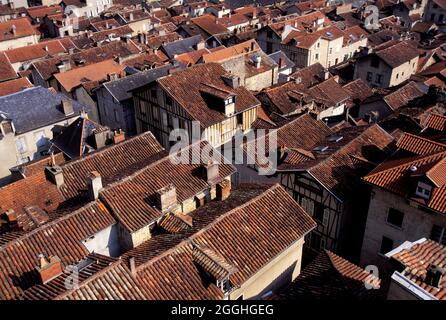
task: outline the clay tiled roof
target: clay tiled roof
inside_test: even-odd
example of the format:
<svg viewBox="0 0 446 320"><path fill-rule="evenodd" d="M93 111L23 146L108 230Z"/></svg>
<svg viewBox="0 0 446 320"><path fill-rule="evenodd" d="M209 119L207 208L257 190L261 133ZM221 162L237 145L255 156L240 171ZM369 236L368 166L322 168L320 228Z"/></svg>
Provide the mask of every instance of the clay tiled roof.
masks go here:
<svg viewBox="0 0 446 320"><path fill-rule="evenodd" d="M411 81L406 85L395 91L385 96L383 99L392 110L396 110L406 105L411 102L411 101L424 95L424 93L420 90L418 86L415 82Z"/></svg>
<svg viewBox="0 0 446 320"><path fill-rule="evenodd" d="M444 144L437 142L408 133L404 133L400 138L397 143L397 147L401 149L412 153L418 155L427 155L436 152L446 150L446 144Z"/></svg>
<svg viewBox="0 0 446 320"><path fill-rule="evenodd" d="M19 19L11 20L4 22L0 23L0 41L4 41L38 34L31 24L28 18L21 18ZM15 36L13 33L13 26L15 26Z"/></svg>
<svg viewBox="0 0 446 320"><path fill-rule="evenodd" d="M183 202L204 190L210 188L210 185L204 177L196 173L201 169L201 164L175 164L175 153L153 163L134 174L124 181L115 183L111 185L101 193L101 197L107 204L118 218L121 223L130 231L136 231L149 224L163 215L155 206L155 193L160 189L165 187L170 183L175 186L177 195L178 203ZM202 142L201 148L194 146L201 142L198 142L184 149L185 154L191 157L201 156L196 152L201 152L202 148L209 147L207 143ZM231 175L235 172L235 168L231 165L227 164L219 164L219 180Z"/></svg>
<svg viewBox="0 0 446 320"><path fill-rule="evenodd" d="M317 225L280 185L275 184L243 204L223 213L219 217L178 245L138 267L138 279L147 287L147 295L149 299L219 299L223 298L223 293L214 283L206 284L200 271L196 266L193 251L195 247L205 248L213 256L212 261L218 261L219 266L231 269L229 278L232 285L238 287L247 281L262 268L299 239L309 232Z"/></svg>
<svg viewBox="0 0 446 320"><path fill-rule="evenodd" d="M378 290L367 290L365 284L367 283L374 287L380 287L380 280L356 265L327 250L322 252L308 265L303 270L297 279L287 288L280 295L280 299L293 300L323 300L327 299L346 300L363 300L374 299Z"/></svg>
<svg viewBox="0 0 446 320"><path fill-rule="evenodd" d="M71 92L75 88L79 86L84 82L99 81L107 79L108 74L115 73L119 75L123 75L125 67L111 59L82 67L74 69L61 73L56 74L55 77L61 85L67 92Z"/></svg>
<svg viewBox="0 0 446 320"><path fill-rule="evenodd" d="M371 88L361 79L356 79L343 86L344 89L348 91L349 94L351 99L358 99L356 100L362 101L369 97L373 95L373 92Z"/></svg>
<svg viewBox="0 0 446 320"><path fill-rule="evenodd" d="M193 18L190 21L199 27L206 32L209 36L228 32L228 30L225 26L216 23L217 18L214 16L209 14L206 14L199 17Z"/></svg>
<svg viewBox="0 0 446 320"><path fill-rule="evenodd" d="M58 5L54 5L52 6L38 6L27 8L26 10L28 14L32 19L41 18L46 17L44 16L54 14L58 13L62 13L63 11L62 7Z"/></svg>
<svg viewBox="0 0 446 320"><path fill-rule="evenodd" d="M308 89L309 94L316 99L319 99L325 101L325 104L329 106L333 106L339 103L345 102L346 100L350 98L350 92L344 89L333 77L329 79L324 81Z"/></svg>
<svg viewBox="0 0 446 320"><path fill-rule="evenodd" d="M87 189L86 180L87 175L92 171L96 171L101 174L104 186L136 171L154 161L164 149L160 145L150 131L135 137L127 140L121 143L104 148L99 151L94 152L78 160L70 162L61 167L64 173L64 186L61 187L60 191L66 199L74 198L84 195Z"/></svg>
<svg viewBox="0 0 446 320"><path fill-rule="evenodd" d="M38 174L42 173L46 166L50 165L52 163L52 159L51 156L49 156L36 160L14 167L14 170L18 170L24 177L24 178L32 176L36 174ZM56 153L58 154L54 154L54 160L57 165L62 165L65 161L63 154L64 153Z"/></svg>
<svg viewBox="0 0 446 320"><path fill-rule="evenodd" d="M48 41L24 47L17 48L5 51L5 53L8 57L11 63L23 62L32 60L64 53L67 52L66 48L57 40L52 41Z"/></svg>
<svg viewBox="0 0 446 320"><path fill-rule="evenodd" d="M214 52L203 55L203 60L205 63L214 62L221 62L235 57L241 55L245 54L251 51L252 46L254 46L254 50L252 52L261 50L256 41L253 39L232 46L227 48L222 49Z"/></svg>
<svg viewBox="0 0 446 320"><path fill-rule="evenodd" d="M374 52L391 67L394 68L415 58L419 56L418 50L410 43L406 41L401 41L395 40L393 41L389 41L380 46L376 47Z"/></svg>
<svg viewBox="0 0 446 320"><path fill-rule="evenodd" d="M147 44L150 48L155 49L159 49L163 44L172 42L178 40L182 39L182 38L179 34L175 32L172 32L164 35L160 35L149 37L147 40Z"/></svg>
<svg viewBox="0 0 446 320"><path fill-rule="evenodd" d="M70 214L46 224L35 230L0 247L0 299L12 299L17 297L27 288L38 283L38 275L35 269L39 264L39 254L44 254L48 256L57 255L61 260L64 267L69 264L76 263L88 254L86 247L82 243L83 240L115 223L115 221L102 203L96 202L88 205Z"/></svg>
<svg viewBox="0 0 446 320"><path fill-rule="evenodd" d="M14 93L33 86L28 79L29 78L19 78L13 80L2 82L0 84L0 96L3 96Z"/></svg>
<svg viewBox="0 0 446 320"><path fill-rule="evenodd" d="M134 32L132 28L128 25L124 25L124 26L118 28L106 30L101 31L92 33L89 37L89 38L95 42L103 41L108 39L109 36L117 37L121 37L125 36L130 35Z"/></svg>
<svg viewBox="0 0 446 320"><path fill-rule="evenodd" d="M8 59L4 52L0 52L0 81L3 81L12 79L17 78L17 74Z"/></svg>
<svg viewBox="0 0 446 320"><path fill-rule="evenodd" d="M441 186L434 187L431 197L427 200L415 197L414 192L411 188L412 184L410 183L412 178L407 174L411 167L415 166L422 173L430 172L430 176L436 181L441 181L444 179L436 180L436 177L442 176L446 176L444 161L443 161L446 156L446 151L441 151L433 154L416 156L408 158L393 160L388 160L377 167L368 175L363 179L367 182L404 197L407 197L419 202L431 209L442 213L446 213L446 183Z"/></svg>
<svg viewBox="0 0 446 320"><path fill-rule="evenodd" d="M96 253L91 253L82 261L87 265L79 270L78 279L79 281L78 288L67 289L65 285L68 275L65 273L50 281L49 283L36 285L25 291L21 298L24 300L140 300L144 299L144 294L126 266L119 259L104 256Z"/></svg>
<svg viewBox="0 0 446 320"><path fill-rule="evenodd" d="M436 288L426 283L426 275L428 267L432 264L434 264L444 269L446 266L446 247L434 241L423 239L412 244L409 248L404 248L390 256L403 264L405 268L402 274L407 278L435 297L440 300L446 300L446 277L443 276L443 278L440 284L441 288Z"/></svg>
<svg viewBox="0 0 446 320"><path fill-rule="evenodd" d="M305 87L309 87L317 83L321 80L319 77L322 72L324 71L324 67L319 63L316 63L301 69L297 71L290 75L291 78L296 79L300 78L300 83Z"/></svg>
<svg viewBox="0 0 446 320"><path fill-rule="evenodd" d="M97 47L96 47L83 50L65 57L63 58L69 60L72 68L74 68L91 64L114 58L115 56L124 57L130 56L138 53L140 51L134 46L121 41L117 41ZM63 61L59 58L52 58L39 61L33 63L34 67L44 80L48 80L52 75L59 72L57 65Z"/></svg>
<svg viewBox="0 0 446 320"><path fill-rule="evenodd" d="M445 115L435 114L431 113L425 120L422 124L424 128L427 128L432 129L438 131L445 131L446 129L446 117Z"/></svg>
<svg viewBox="0 0 446 320"><path fill-rule="evenodd" d="M193 66L185 70L177 72L169 76L159 79L158 82L165 91L171 96L191 115L193 119L200 121L201 127L208 127L213 124L223 121L225 117L224 113L216 110L212 108L203 97L200 90L202 87L201 85L206 78L205 83L217 87L223 90L232 92L236 94L235 103L235 108L236 112L241 112L259 105L258 101L245 87L239 87L234 89L226 85L222 78L227 72L221 65L214 63L207 63Z"/></svg>

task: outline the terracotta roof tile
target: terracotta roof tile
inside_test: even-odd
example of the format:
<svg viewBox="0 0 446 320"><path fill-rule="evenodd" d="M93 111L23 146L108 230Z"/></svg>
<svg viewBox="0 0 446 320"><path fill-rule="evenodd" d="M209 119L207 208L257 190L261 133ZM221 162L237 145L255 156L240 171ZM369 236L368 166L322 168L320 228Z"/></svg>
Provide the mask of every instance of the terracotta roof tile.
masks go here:
<svg viewBox="0 0 446 320"><path fill-rule="evenodd" d="M426 276L427 270L430 264L434 264L442 268L446 268L446 247L432 240L426 240L422 241L418 241L409 248L400 251L390 256L404 265L406 269L401 273L410 280L414 282L423 289L431 294L440 300L446 300L446 277L443 277L440 289L436 288L426 283Z"/></svg>
<svg viewBox="0 0 446 320"><path fill-rule="evenodd" d="M33 86L28 79L29 78L20 78L16 79L3 82L0 83L0 96L3 96L14 93Z"/></svg>
<svg viewBox="0 0 446 320"><path fill-rule="evenodd" d="M446 131L446 117L445 115L435 114L431 113L425 120L422 124L424 128L427 128L432 129L438 131Z"/></svg>
<svg viewBox="0 0 446 320"><path fill-rule="evenodd" d="M384 100L392 110L396 110L406 105L411 102L411 101L424 95L424 93L420 90L418 86L415 82L412 81L395 91L387 95L383 98Z"/></svg>
<svg viewBox="0 0 446 320"><path fill-rule="evenodd" d="M0 81L3 81L12 79L17 78L17 74L16 72L9 61L5 53L1 52L0 53Z"/></svg>
<svg viewBox="0 0 446 320"><path fill-rule="evenodd" d="M418 136L408 133L404 133L400 138L397 143L397 147L399 148L417 155L425 155L440 151L446 150L446 144L444 144L437 142Z"/></svg>
<svg viewBox="0 0 446 320"><path fill-rule="evenodd" d="M38 34L31 24L28 18L21 18L19 19L11 20L4 22L0 23L0 41L4 41ZM15 25L15 36L12 30Z"/></svg>
<svg viewBox="0 0 446 320"><path fill-rule="evenodd" d="M199 17L193 18L190 21L202 29L208 34L210 35L214 35L228 32L228 30L225 26L216 23L217 19L214 15L206 14Z"/></svg>

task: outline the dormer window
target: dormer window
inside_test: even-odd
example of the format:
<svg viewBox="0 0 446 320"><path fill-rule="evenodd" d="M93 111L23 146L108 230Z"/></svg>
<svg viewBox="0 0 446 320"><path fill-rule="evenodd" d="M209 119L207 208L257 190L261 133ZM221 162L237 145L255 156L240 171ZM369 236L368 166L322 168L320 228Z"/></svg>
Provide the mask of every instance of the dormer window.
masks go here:
<svg viewBox="0 0 446 320"><path fill-rule="evenodd" d="M226 106L233 103L234 101L234 97L229 97L229 98L225 100L225 104Z"/></svg>
<svg viewBox="0 0 446 320"><path fill-rule="evenodd" d="M423 198L428 199L430 198L432 190L432 186L422 182L418 182L418 183L415 194Z"/></svg>

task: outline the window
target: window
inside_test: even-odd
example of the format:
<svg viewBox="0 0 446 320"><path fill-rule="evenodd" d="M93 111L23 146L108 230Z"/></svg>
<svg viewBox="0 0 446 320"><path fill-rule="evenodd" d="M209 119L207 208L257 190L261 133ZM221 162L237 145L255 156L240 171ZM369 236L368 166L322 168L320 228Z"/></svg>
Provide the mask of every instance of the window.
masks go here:
<svg viewBox="0 0 446 320"><path fill-rule="evenodd" d="M374 55L373 54L371 58L371 62L370 62L372 67L377 68L379 67L379 64L380 62L378 57Z"/></svg>
<svg viewBox="0 0 446 320"><path fill-rule="evenodd" d="M388 253L389 252L393 249L393 245L394 241L391 239L387 237L383 236L381 246L379 253L384 254Z"/></svg>
<svg viewBox="0 0 446 320"><path fill-rule="evenodd" d="M13 133L13 130L11 121L7 121L2 124L3 133L6 134L4 135L11 133Z"/></svg>
<svg viewBox="0 0 446 320"><path fill-rule="evenodd" d="M426 199L429 199L431 194L432 188L433 187L429 185L422 182L419 182L416 189L416 195L420 196Z"/></svg>
<svg viewBox="0 0 446 320"><path fill-rule="evenodd" d="M435 19L435 13L432 13L430 19L430 21L434 21Z"/></svg>
<svg viewBox="0 0 446 320"><path fill-rule="evenodd" d="M314 206L314 210L313 217L316 221L321 222L323 221L324 215L324 207L323 205L319 203L315 203Z"/></svg>
<svg viewBox="0 0 446 320"><path fill-rule="evenodd" d="M320 43L318 41L317 46L317 48L320 48Z"/></svg>
<svg viewBox="0 0 446 320"><path fill-rule="evenodd" d="M329 48L329 54L332 54L332 48Z"/></svg>
<svg viewBox="0 0 446 320"><path fill-rule="evenodd" d="M366 79L368 82L372 81L372 76L373 76L372 72L367 72L367 76Z"/></svg>
<svg viewBox="0 0 446 320"><path fill-rule="evenodd" d="M436 225L434 225L432 229L431 236L430 238L435 241L443 245L446 245L446 228Z"/></svg>
<svg viewBox="0 0 446 320"><path fill-rule="evenodd" d="M392 225L401 228L402 226L403 219L404 217L404 213L400 211L393 208L390 208L388 212L387 218L387 222Z"/></svg>
<svg viewBox="0 0 446 320"><path fill-rule="evenodd" d="M404 70L402 73L402 76L404 76Z"/></svg>
<svg viewBox="0 0 446 320"><path fill-rule="evenodd" d="M320 235L316 233L312 233L311 236L310 244L311 248L318 250L320 250L321 246L321 242L322 238L321 235Z"/></svg>
<svg viewBox="0 0 446 320"><path fill-rule="evenodd" d="M336 58L335 61L335 65L339 64L338 63L338 60L340 59Z"/></svg>
<svg viewBox="0 0 446 320"><path fill-rule="evenodd" d="M44 131L43 130L34 133L34 140L37 147L37 148L44 147L47 143L47 139L46 139Z"/></svg>
<svg viewBox="0 0 446 320"><path fill-rule="evenodd" d="M154 121L158 122L159 120L159 108L155 106L153 106L152 109L152 116Z"/></svg>
<svg viewBox="0 0 446 320"><path fill-rule="evenodd" d="M267 42L266 44L266 46L267 44L266 51L268 54L272 53L273 49L272 48L272 44L271 42Z"/></svg>
<svg viewBox="0 0 446 320"><path fill-rule="evenodd" d="M318 60L319 59L319 55L317 52L315 55L315 60Z"/></svg>
<svg viewBox="0 0 446 320"><path fill-rule="evenodd" d="M400 78L399 77L399 73L396 74L396 79Z"/></svg>
<svg viewBox="0 0 446 320"><path fill-rule="evenodd" d="M438 21L441 22L443 21L444 15L442 14L440 14L438 18Z"/></svg>
<svg viewBox="0 0 446 320"><path fill-rule="evenodd" d="M21 137L16 140L16 146L17 150L19 153L23 153L27 151L27 147L25 138L23 137Z"/></svg>
<svg viewBox="0 0 446 320"><path fill-rule="evenodd" d="M229 98L225 100L225 105L228 105L233 103L234 102L234 98L232 97Z"/></svg>
<svg viewBox="0 0 446 320"><path fill-rule="evenodd" d="M383 83L382 82L382 75L380 74L376 74L375 82L379 84Z"/></svg>

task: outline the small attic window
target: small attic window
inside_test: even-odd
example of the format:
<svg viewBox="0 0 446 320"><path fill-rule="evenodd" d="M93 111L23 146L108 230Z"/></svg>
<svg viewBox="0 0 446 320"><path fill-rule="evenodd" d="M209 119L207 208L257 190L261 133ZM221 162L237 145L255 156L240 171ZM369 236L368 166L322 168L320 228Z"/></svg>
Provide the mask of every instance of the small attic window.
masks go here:
<svg viewBox="0 0 446 320"><path fill-rule="evenodd" d="M418 183L415 194L423 198L428 199L430 198L432 190L432 186L422 182L418 182Z"/></svg>
<svg viewBox="0 0 446 320"><path fill-rule="evenodd" d="M229 98L225 100L225 105L230 105L228 104L234 103L234 97L229 97Z"/></svg>
<svg viewBox="0 0 446 320"><path fill-rule="evenodd" d="M313 151L320 152L324 152L328 150L328 146L318 146L314 148Z"/></svg>
<svg viewBox="0 0 446 320"><path fill-rule="evenodd" d="M329 142L333 142L335 143L340 142L343 138L343 136L337 135L332 135L334 136L330 136L328 139Z"/></svg>

